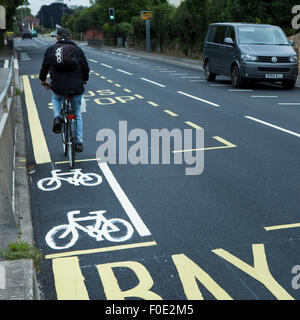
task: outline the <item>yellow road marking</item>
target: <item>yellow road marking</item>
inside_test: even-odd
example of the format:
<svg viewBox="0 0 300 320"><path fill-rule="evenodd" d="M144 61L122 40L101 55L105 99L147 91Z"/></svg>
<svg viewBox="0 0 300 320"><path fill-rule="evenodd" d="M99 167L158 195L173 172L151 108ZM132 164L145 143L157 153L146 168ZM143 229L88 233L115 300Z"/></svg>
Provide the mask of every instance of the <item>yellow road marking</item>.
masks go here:
<svg viewBox="0 0 300 320"><path fill-rule="evenodd" d="M79 260L77 257L70 257L72 258L59 259L55 259L52 261L52 265L55 283L55 286L58 300L89 300L88 293L86 289L83 276L80 269Z"/></svg>
<svg viewBox="0 0 300 320"><path fill-rule="evenodd" d="M25 96L25 100L27 109L29 126L32 140L34 154L35 160L37 164L47 163L51 162L51 158L43 131L40 121L35 102L33 97L32 90L30 84L28 75L22 75Z"/></svg>
<svg viewBox="0 0 300 320"><path fill-rule="evenodd" d="M140 99L143 99L144 97L138 94L134 94L134 96Z"/></svg>
<svg viewBox="0 0 300 320"><path fill-rule="evenodd" d="M106 77L105 76L101 76L102 79L106 79Z"/></svg>
<svg viewBox="0 0 300 320"><path fill-rule="evenodd" d="M222 146L214 147L201 148L197 149L191 149L179 150L171 151L174 153L185 152L200 151L205 150L203 151L211 150L224 149L229 148L233 148L237 147L237 146L220 137L216 136L211 137L218 141L226 145Z"/></svg>
<svg viewBox="0 0 300 320"><path fill-rule="evenodd" d="M66 252L61 253L51 254L45 256L45 259L54 259L64 257L76 256L81 255L99 253L105 252L122 250L135 248L142 247L154 246L158 244L154 241L147 241L149 242L135 243L131 244L114 246L110 247L99 248L86 250L81 250Z"/></svg>
<svg viewBox="0 0 300 320"><path fill-rule="evenodd" d="M280 225L265 227L263 228L267 231L270 231L283 229L294 228L300 227L300 223L293 223L295 224L290 224Z"/></svg>
<svg viewBox="0 0 300 320"><path fill-rule="evenodd" d="M194 128L197 130L203 130L203 128L190 121L185 121L185 123Z"/></svg>
<svg viewBox="0 0 300 320"><path fill-rule="evenodd" d="M147 101L147 103L151 105L156 107L159 106L159 105L151 101Z"/></svg>
<svg viewBox="0 0 300 320"><path fill-rule="evenodd" d="M163 110L164 112L174 117L177 117L179 115L169 110Z"/></svg>

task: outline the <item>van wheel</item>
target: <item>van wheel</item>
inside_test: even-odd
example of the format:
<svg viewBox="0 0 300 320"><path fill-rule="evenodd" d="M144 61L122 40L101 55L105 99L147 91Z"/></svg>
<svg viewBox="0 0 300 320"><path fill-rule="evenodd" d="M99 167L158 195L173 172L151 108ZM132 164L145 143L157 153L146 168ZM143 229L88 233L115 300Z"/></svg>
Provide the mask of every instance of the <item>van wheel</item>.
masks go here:
<svg viewBox="0 0 300 320"><path fill-rule="evenodd" d="M241 78L238 66L236 65L235 64L232 68L231 72L231 76L232 86L235 88L242 88L245 83L245 81Z"/></svg>
<svg viewBox="0 0 300 320"><path fill-rule="evenodd" d="M216 77L216 74L215 73L211 73L210 68L208 60L205 64L205 79L208 81L215 81Z"/></svg>
<svg viewBox="0 0 300 320"><path fill-rule="evenodd" d="M290 89L294 88L295 84L296 84L296 80L285 80L283 81L282 82L282 87L285 89Z"/></svg>

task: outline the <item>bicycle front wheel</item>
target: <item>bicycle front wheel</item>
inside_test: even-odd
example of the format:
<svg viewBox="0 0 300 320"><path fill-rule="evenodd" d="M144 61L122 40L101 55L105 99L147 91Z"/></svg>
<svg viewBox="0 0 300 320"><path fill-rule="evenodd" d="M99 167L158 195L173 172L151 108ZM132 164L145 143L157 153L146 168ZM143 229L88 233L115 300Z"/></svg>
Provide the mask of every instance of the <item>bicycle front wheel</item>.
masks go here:
<svg viewBox="0 0 300 320"><path fill-rule="evenodd" d="M107 220L103 225L102 229L104 237L108 240L112 242L122 242L128 240L132 237L133 231L134 231L132 225L123 219L113 218L114 219Z"/></svg>
<svg viewBox="0 0 300 320"><path fill-rule="evenodd" d="M71 170L72 169L74 169L75 155L75 151L76 135L75 126L76 128L75 120L70 120L72 121L68 121L68 156Z"/></svg>

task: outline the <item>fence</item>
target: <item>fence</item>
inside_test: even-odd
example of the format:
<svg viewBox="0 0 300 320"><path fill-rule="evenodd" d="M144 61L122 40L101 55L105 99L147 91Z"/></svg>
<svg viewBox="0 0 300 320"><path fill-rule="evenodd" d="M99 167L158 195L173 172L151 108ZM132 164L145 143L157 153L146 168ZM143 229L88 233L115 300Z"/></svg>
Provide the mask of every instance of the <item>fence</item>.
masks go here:
<svg viewBox="0 0 300 320"><path fill-rule="evenodd" d="M11 60L9 73L7 82L0 96L0 193L1 199L4 203L1 204L1 209L0 214L5 215L6 214L9 221L9 224L12 228L17 226L14 214L14 178L15 170L14 166L15 158L15 127L16 121L15 102L15 90L13 73L14 71L14 56Z"/></svg>

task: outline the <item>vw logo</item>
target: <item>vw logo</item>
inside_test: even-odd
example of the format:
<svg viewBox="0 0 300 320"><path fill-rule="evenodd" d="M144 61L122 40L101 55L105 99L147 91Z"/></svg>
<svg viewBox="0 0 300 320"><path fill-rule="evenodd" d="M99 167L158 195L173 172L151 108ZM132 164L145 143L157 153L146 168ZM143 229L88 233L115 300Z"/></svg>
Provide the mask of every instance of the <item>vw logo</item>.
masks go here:
<svg viewBox="0 0 300 320"><path fill-rule="evenodd" d="M278 60L277 57L272 57L271 61L274 63L277 63Z"/></svg>

